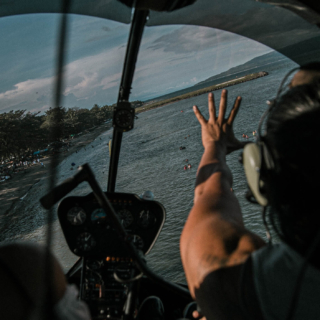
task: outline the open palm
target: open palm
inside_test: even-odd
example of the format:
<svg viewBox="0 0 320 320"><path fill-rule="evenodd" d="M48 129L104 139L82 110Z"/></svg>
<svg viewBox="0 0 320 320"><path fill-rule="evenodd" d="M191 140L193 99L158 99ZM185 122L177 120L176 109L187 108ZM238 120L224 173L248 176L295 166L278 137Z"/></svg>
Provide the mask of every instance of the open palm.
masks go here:
<svg viewBox="0 0 320 320"><path fill-rule="evenodd" d="M225 116L227 105L227 90L223 90L221 94L221 98L219 108L219 113L216 117L216 109L213 94L209 92L208 99L209 118L207 121L203 116L197 106L193 107L196 116L201 126L202 134L202 143L205 148L213 143L219 143L224 148L227 154L240 149L244 147L245 143L240 141L235 137L233 129L233 123L239 109L241 101L241 96L237 97L237 98L229 115L226 119Z"/></svg>

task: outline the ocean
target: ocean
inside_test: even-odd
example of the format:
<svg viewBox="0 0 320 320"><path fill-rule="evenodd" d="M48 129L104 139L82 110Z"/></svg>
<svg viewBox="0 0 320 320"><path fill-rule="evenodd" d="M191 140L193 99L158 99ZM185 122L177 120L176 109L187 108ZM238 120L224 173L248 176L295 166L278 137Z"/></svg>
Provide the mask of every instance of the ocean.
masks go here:
<svg viewBox="0 0 320 320"><path fill-rule="evenodd" d="M148 265L156 272L170 280L185 283L185 278L181 263L179 251L179 242L180 234L193 203L193 196L196 172L203 150L199 123L193 113L192 106L197 105L205 116L208 117L207 94L184 100L139 114L133 130L124 134L121 150L116 191L140 194L146 190L150 190L155 194L155 199L163 204L166 209L167 218L162 231L153 249L147 257ZM270 75L233 86L228 88L228 113L236 96L242 96L242 104L234 124L235 136L242 141L242 134L248 134L249 140L254 141L252 131L256 130L261 116L267 106L266 101L274 97L284 75L297 65L289 60L265 66L247 72L267 71ZM43 179L29 191L25 198L17 203L8 216L8 222L1 226L1 241L24 240L44 243L46 230L46 212L39 203L39 198L47 192L47 180ZM107 143L112 136L111 130L104 133L94 141L85 150L84 148L64 159L59 166L59 183L76 172L70 170L72 162L78 165L89 163L103 189L107 189L109 158ZM233 174L233 189L240 203L246 227L266 239L259 206L249 203L245 198L247 187L243 169L238 160L240 151L227 156L227 162ZM53 225L53 250L66 272L78 258L68 250L56 216ZM82 184L70 194L75 195L84 195L91 192L87 184ZM189 170L183 170L186 158L193 167ZM221 91L214 91L215 101L218 102ZM179 146L184 146L185 150L180 150Z"/></svg>

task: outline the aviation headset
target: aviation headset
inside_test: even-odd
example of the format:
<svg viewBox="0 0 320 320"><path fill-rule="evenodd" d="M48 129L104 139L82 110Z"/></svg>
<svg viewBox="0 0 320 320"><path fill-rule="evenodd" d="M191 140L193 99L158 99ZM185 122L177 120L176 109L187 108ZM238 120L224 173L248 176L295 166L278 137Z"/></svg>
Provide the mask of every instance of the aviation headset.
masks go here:
<svg viewBox="0 0 320 320"><path fill-rule="evenodd" d="M269 106L261 118L259 124L257 132L257 141L254 143L250 143L245 146L242 155L242 161L244 168L249 188L249 192L247 196L247 199L252 202L252 196L254 197L257 203L264 207L268 205L268 200L265 188L264 175L268 174L279 173L281 170L280 165L275 156L275 152L270 149L266 140L266 136L261 133L264 121L273 109L284 90L284 85L290 75L301 68L298 67L293 69L287 73L280 85L275 99L267 102Z"/></svg>

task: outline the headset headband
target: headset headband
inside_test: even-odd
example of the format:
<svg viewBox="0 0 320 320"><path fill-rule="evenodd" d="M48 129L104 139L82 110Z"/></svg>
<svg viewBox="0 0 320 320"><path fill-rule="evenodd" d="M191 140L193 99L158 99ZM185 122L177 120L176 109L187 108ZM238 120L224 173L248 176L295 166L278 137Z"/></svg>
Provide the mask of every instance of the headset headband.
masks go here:
<svg viewBox="0 0 320 320"><path fill-rule="evenodd" d="M267 102L269 106L260 119L257 131L257 139L256 143L250 143L245 146L243 152L243 164L247 180L251 193L258 203L264 207L268 205L268 200L265 193L265 183L263 179L261 179L261 175L265 173L269 174L273 172L280 172L279 162L274 159L275 157L268 144L265 137L268 133L262 134L262 127L266 118L274 108L284 90L284 86L289 76L300 68L294 68L287 73L281 83L275 99ZM246 198L251 201L252 196Z"/></svg>
<svg viewBox="0 0 320 320"><path fill-rule="evenodd" d="M275 99L271 100L268 100L267 103L269 106L265 112L263 114L259 122L257 133L257 140L261 140L262 135L261 132L264 121L269 113L272 111L275 106L277 101L278 101L281 94L283 93L284 89L284 85L290 75L292 75L292 73L298 70L300 70L300 67L296 67L288 72L283 79L277 91L277 93Z"/></svg>

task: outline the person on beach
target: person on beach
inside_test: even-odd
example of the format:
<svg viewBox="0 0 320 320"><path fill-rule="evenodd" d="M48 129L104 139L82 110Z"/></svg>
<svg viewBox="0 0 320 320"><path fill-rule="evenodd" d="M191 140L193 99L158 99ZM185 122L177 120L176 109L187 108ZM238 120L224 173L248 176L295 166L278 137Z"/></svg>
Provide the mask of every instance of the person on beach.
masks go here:
<svg viewBox="0 0 320 320"><path fill-rule="evenodd" d="M320 81L294 86L275 101L267 116L266 125L266 134L258 138L263 143L262 162L256 184L251 184L251 191L256 190L255 197L264 207L267 203L271 209L264 214L270 214L272 225L282 241L277 244L266 244L264 240L245 227L237 198L232 191L232 174L226 163L226 155L243 147L242 143L235 138L232 127L242 99L237 98L229 116L225 118L227 95L227 91L222 91L218 116L212 93L208 97L209 120L204 117L195 105L194 112L201 126L204 151L197 173L194 204L182 232L180 243L181 257L189 288L201 309L201 315L209 319L319 319L320 306L317 302L320 298L320 267L319 257L320 251L320 217L318 213L318 190L320 154L314 151L314 147L320 144L320 135L317 129L320 112ZM193 316L199 316L199 312L194 312Z"/></svg>

